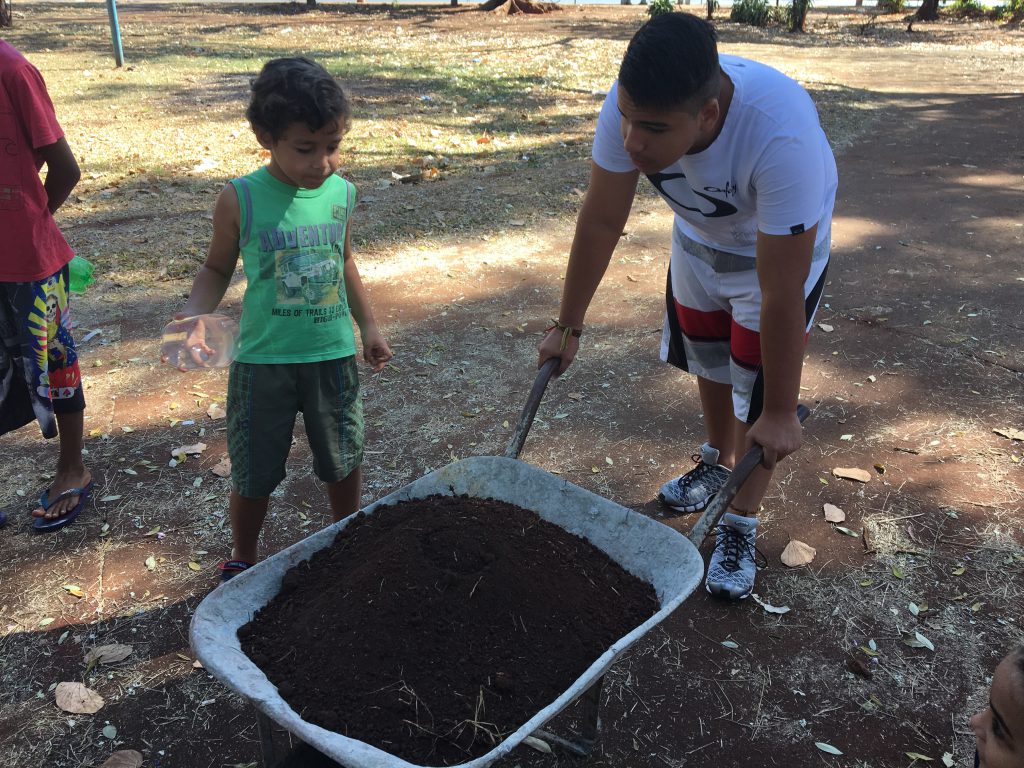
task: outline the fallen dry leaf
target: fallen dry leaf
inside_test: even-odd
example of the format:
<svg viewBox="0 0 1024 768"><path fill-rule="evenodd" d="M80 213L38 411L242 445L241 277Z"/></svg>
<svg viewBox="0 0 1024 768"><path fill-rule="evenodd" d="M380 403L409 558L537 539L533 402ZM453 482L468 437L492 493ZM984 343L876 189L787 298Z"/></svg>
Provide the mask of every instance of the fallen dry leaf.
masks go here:
<svg viewBox="0 0 1024 768"><path fill-rule="evenodd" d="M143 757L140 752L133 750L120 750L111 754L105 762L99 768L140 768L143 763Z"/></svg>
<svg viewBox="0 0 1024 768"><path fill-rule="evenodd" d="M205 443L200 442L195 444L182 446L172 449L171 455L176 458L185 456L186 454L193 455L199 455L206 450L207 446Z"/></svg>
<svg viewBox="0 0 1024 768"><path fill-rule="evenodd" d="M752 593L751 598L767 612L773 614L782 615L787 613L792 609L788 606L774 606L762 600L756 593Z"/></svg>
<svg viewBox="0 0 1024 768"><path fill-rule="evenodd" d="M786 565L790 567L798 567L809 564L814 558L816 554L816 550L808 544L798 540L791 540L784 549L781 555L781 561Z"/></svg>
<svg viewBox="0 0 1024 768"><path fill-rule="evenodd" d="M1011 440L1019 440L1024 441L1024 430L1011 428L1003 429L997 429L992 430L997 434Z"/></svg>
<svg viewBox="0 0 1024 768"><path fill-rule="evenodd" d="M934 644L925 636L919 632L915 631L913 637L909 636L909 633L903 640L904 644L910 647L921 648L926 648L934 653L935 649Z"/></svg>
<svg viewBox="0 0 1024 768"><path fill-rule="evenodd" d="M208 416L213 420L218 420L226 417L226 411L223 405L214 401L207 409Z"/></svg>
<svg viewBox="0 0 1024 768"><path fill-rule="evenodd" d="M106 664L115 663L123 660L129 656L134 649L131 645L114 643L95 647L86 654L85 658L86 664Z"/></svg>
<svg viewBox="0 0 1024 768"><path fill-rule="evenodd" d="M230 477L231 471L231 462L229 456L224 456L211 470L216 476L224 478Z"/></svg>
<svg viewBox="0 0 1024 768"><path fill-rule="evenodd" d="M104 700L98 693L88 688L84 684L76 682L60 682L55 689L55 700L58 707L63 711L76 714L92 714L100 710L104 705Z"/></svg>
<svg viewBox="0 0 1024 768"><path fill-rule="evenodd" d="M548 743L534 736L527 736L523 741L524 745L528 746L540 752L547 754L551 754L552 750Z"/></svg>
<svg viewBox="0 0 1024 768"><path fill-rule="evenodd" d="M865 470L857 468L853 468L837 467L832 470L832 474L837 478L848 479L863 483L868 483L872 476Z"/></svg>
<svg viewBox="0 0 1024 768"><path fill-rule="evenodd" d="M845 512L840 507L826 502L823 506L825 519L829 522L834 523L844 522L846 518Z"/></svg>
<svg viewBox="0 0 1024 768"><path fill-rule="evenodd" d="M838 755L843 755L843 752L829 743L821 742L815 742L815 746L820 750L829 754Z"/></svg>
<svg viewBox="0 0 1024 768"><path fill-rule="evenodd" d="M846 661L847 668L853 673L866 679L873 679L873 672L869 666L864 662L862 660L852 656L847 656ZM871 655L875 655L873 651Z"/></svg>

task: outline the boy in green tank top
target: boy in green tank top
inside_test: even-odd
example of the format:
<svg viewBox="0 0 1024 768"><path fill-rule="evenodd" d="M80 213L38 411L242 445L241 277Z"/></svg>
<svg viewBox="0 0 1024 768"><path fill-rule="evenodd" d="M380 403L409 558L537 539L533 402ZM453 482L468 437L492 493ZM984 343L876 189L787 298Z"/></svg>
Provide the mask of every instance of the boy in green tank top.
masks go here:
<svg viewBox="0 0 1024 768"><path fill-rule="evenodd" d="M254 82L247 117L260 145L270 152L270 164L227 185L217 199L213 220L214 232L206 261L195 278L188 301L176 318L212 313L223 297L240 254L247 279L237 354L229 372L227 407L228 448L232 464L232 488L229 510L233 542L232 558L220 565L224 581L257 561L258 540L272 492L284 477L296 414L302 411L317 477L324 482L335 522L360 508L363 425L352 318L360 329L364 358L377 373L393 356L376 322L351 251L349 221L355 200L354 185L336 175L340 162L340 142L349 125L350 111L344 92L326 69L308 59L297 57L268 61ZM205 345L205 340L190 338L189 343Z"/></svg>

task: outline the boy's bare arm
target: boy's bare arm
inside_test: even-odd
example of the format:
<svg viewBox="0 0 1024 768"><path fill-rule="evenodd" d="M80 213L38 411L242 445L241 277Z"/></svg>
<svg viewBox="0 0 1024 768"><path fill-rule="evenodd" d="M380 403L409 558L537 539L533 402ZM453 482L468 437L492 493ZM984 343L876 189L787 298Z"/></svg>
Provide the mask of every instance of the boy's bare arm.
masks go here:
<svg viewBox="0 0 1024 768"><path fill-rule="evenodd" d="M601 281L628 219L640 172L614 173L603 169L592 162L590 182L577 222L565 278L558 319L563 324L578 328L582 327L586 312ZM564 372L575 355L579 342L573 337L567 337L566 349L560 349L562 337L561 331L551 331L540 346L540 364L550 357L558 355L563 359L558 373Z"/></svg>
<svg viewBox="0 0 1024 768"><path fill-rule="evenodd" d="M804 285L809 273L817 226L797 235L766 235L759 232L757 243L757 272L762 295L760 334L764 380L764 400L762 414L748 432L748 443L757 442L765 448L765 466L770 468L778 460L798 449L802 441L802 428L796 414L805 344L806 320Z"/></svg>
<svg viewBox="0 0 1024 768"><path fill-rule="evenodd" d="M344 266L343 271L347 298L350 311L359 328L362 342L364 358L371 366L374 372L381 371L393 355L383 336L375 319L368 295L362 281L352 253L350 241L350 228L347 226L344 247Z"/></svg>
<svg viewBox="0 0 1024 768"><path fill-rule="evenodd" d="M56 212L65 201L79 181L81 176L79 165L65 138L62 138L53 144L42 147L37 150L43 158L47 170L44 185L48 200L48 208L51 213Z"/></svg>
<svg viewBox="0 0 1024 768"><path fill-rule="evenodd" d="M237 195L233 186L229 184L221 192L217 200L213 216L213 232L206 261L195 277L188 301L179 314L186 317L211 313L217 308L226 291L236 266L239 252L240 213Z"/></svg>

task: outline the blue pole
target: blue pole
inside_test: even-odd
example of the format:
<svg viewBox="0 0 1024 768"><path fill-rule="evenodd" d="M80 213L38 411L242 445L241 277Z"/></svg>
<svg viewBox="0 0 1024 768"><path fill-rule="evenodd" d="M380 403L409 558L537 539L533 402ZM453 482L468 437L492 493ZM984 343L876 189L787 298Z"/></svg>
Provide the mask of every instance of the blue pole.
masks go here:
<svg viewBox="0 0 1024 768"><path fill-rule="evenodd" d="M123 50L115 0L106 0L106 4L110 21L111 33L115 62L117 67L123 66L124 62Z"/></svg>

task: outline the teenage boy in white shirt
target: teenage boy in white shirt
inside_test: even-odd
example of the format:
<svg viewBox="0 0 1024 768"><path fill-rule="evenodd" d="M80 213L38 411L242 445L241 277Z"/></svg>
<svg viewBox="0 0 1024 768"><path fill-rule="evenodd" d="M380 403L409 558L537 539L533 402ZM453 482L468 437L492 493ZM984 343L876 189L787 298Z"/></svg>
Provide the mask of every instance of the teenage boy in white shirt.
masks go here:
<svg viewBox="0 0 1024 768"><path fill-rule="evenodd" d="M589 187L579 215L569 259L558 318L539 347L540 361L560 355L563 373L578 351L585 315L627 221L640 174L646 175L675 213L661 359L696 375L707 436L692 470L663 484L658 499L678 513L703 510L722 486L738 458L754 441L764 447L764 460L741 489L720 522L705 585L710 593L732 599L744 598L754 589L756 515L777 461L799 448L803 431L796 412L805 343L822 292L829 257L831 221L837 186L836 163L810 96L799 84L769 66L732 56L719 56L714 27L695 16L677 11L653 17L633 37L602 108L596 130Z"/></svg>

